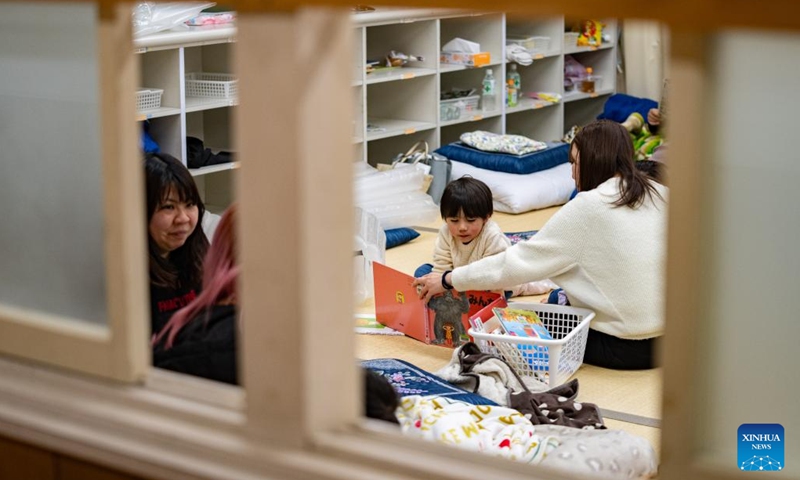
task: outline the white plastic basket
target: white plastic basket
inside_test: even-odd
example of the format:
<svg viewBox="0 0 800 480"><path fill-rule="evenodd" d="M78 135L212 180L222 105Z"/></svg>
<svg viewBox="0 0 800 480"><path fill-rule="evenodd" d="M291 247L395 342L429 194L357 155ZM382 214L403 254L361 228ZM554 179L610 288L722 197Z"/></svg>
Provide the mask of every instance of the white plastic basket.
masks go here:
<svg viewBox="0 0 800 480"><path fill-rule="evenodd" d="M478 111L480 95L473 95L469 96L445 100L440 100L440 120L443 121L456 120Z"/></svg>
<svg viewBox="0 0 800 480"><path fill-rule="evenodd" d="M593 311L586 309L566 306L536 303L521 303L511 302L508 307L536 312L552 336L553 340L512 336L499 333L487 333L471 328L468 333L483 352L500 356L521 376L542 378L546 373L551 388L566 382L578 369L582 364L588 336L589 324L595 315Z"/></svg>
<svg viewBox="0 0 800 480"><path fill-rule="evenodd" d="M185 79L187 97L205 97L228 98L235 98L238 94L238 81L233 74L213 73L196 72L186 74Z"/></svg>
<svg viewBox="0 0 800 480"><path fill-rule="evenodd" d="M141 112L149 110L156 109L161 107L161 98L164 90L162 89L145 88L137 90L137 111Z"/></svg>

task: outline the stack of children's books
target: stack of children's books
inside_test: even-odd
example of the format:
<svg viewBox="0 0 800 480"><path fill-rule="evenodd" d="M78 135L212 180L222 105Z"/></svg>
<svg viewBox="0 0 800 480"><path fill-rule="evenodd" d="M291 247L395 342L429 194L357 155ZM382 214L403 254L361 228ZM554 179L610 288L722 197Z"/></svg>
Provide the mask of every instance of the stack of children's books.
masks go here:
<svg viewBox="0 0 800 480"><path fill-rule="evenodd" d="M499 333L511 336L533 338L538 338L544 340L553 340L552 336L535 311L527 310L508 307L506 308L493 308L494 321L482 323L474 322L472 326L479 330L486 331L494 330L494 333ZM547 346L522 343L514 344L520 353L535 371L547 371L549 359Z"/></svg>

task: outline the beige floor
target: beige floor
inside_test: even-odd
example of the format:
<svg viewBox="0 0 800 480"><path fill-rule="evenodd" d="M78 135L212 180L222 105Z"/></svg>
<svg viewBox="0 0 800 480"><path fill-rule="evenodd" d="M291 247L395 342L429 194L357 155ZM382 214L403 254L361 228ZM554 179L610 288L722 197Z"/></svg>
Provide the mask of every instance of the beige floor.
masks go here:
<svg viewBox="0 0 800 480"><path fill-rule="evenodd" d="M637 371L617 371L583 365L575 375L579 382L579 399L583 402L595 403L604 410L610 410L609 415L616 416L614 412L650 419L660 419L661 397L661 370ZM362 359L387 358L400 358L430 372L438 370L449 362L453 350L442 347L427 345L407 337L400 336L358 335L357 344L357 356ZM420 237L409 243L387 251L386 264L411 276L420 264L430 262L436 233L422 231ZM493 217L505 232L514 232L540 229L544 224L559 208L555 207L519 215L497 214ZM648 439L658 452L660 447L660 429L629 422L605 418L609 428L619 428ZM369 300L357 308L358 313L374 314L374 304ZM519 297L519 300L539 301L543 296ZM434 229L440 226L439 222L423 226Z"/></svg>

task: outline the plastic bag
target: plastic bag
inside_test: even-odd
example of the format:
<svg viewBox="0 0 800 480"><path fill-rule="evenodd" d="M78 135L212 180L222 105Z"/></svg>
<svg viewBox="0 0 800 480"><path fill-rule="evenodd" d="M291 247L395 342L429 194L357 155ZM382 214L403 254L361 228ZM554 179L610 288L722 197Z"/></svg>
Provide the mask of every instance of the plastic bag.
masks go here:
<svg viewBox="0 0 800 480"><path fill-rule="evenodd" d="M435 221L438 217L439 209L430 197L422 189L425 175L415 168L409 167L380 171L365 164L354 166L355 205L375 215L384 229L404 227Z"/></svg>
<svg viewBox="0 0 800 480"><path fill-rule="evenodd" d="M177 26L185 27L184 23L200 14L202 10L217 5L213 2L173 2L159 3L146 1L137 3L132 10L133 37L140 37L171 29Z"/></svg>
<svg viewBox="0 0 800 480"><path fill-rule="evenodd" d="M374 296L374 289L372 271L372 262L385 263L385 253L386 237L384 231L381 227L377 217L363 209L355 207L355 224L354 247L355 254L354 259L354 294L356 303L360 303Z"/></svg>
<svg viewBox="0 0 800 480"><path fill-rule="evenodd" d="M570 55L566 55L564 59L564 77L571 79L578 79L586 77L586 68L576 60Z"/></svg>

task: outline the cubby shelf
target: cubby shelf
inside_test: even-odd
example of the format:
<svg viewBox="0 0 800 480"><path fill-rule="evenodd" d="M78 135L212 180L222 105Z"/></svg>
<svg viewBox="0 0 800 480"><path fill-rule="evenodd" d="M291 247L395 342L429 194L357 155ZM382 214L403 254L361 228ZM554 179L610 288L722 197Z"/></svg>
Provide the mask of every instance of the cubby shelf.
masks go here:
<svg viewBox="0 0 800 480"><path fill-rule="evenodd" d="M598 47L564 47L564 32L573 22L559 16L527 20L514 19L498 13L474 14L462 11L429 11L379 8L380 15L354 17L355 55L359 55L362 66L369 59L381 58L391 51L424 56L424 64L395 70L380 77L364 74L365 91L353 111L357 125L363 125L363 143L355 146L355 159L375 164L384 163L419 139L425 139L432 150L459 137L462 133L479 129L500 133L514 133L545 141L558 140L574 124L584 125L594 119L602 110L602 103L596 101L614 92L617 57L617 22L612 19L605 20L605 33L611 41ZM439 111L440 93L454 90L480 89L487 68L493 71L498 91L498 110L486 113L480 109L462 113L459 119L443 120ZM521 36L541 36L550 38L549 48L533 53L533 64L526 66L518 65L522 86L521 99L516 107L505 106L505 83L510 63L506 58L506 34ZM480 50L491 53L490 64L478 68L451 64L429 65L429 55L437 60L441 47L455 38L463 38L480 44ZM564 57L570 55L602 78L595 93L564 92ZM524 95L531 92L545 92L563 95L561 102L551 102L532 99ZM386 131L366 132L368 124L380 124ZM402 82L403 77L418 83L411 87ZM423 80L422 76L433 80L432 84ZM387 118L402 118L406 120L382 120Z"/></svg>
<svg viewBox="0 0 800 480"><path fill-rule="evenodd" d="M188 165L186 136L200 138L205 146L215 152L219 150L233 151L231 126L232 110L238 103L238 98L191 97L185 96L186 88L184 75L188 72L231 73L232 47L236 34L236 27L226 26L160 33L134 40L134 49L140 61L141 85L151 88L163 89L161 108L138 112L136 120L149 120L148 130L162 152L168 153ZM231 172L240 166L237 161L190 170L206 203L213 203L222 207L229 205L233 198Z"/></svg>
<svg viewBox="0 0 800 480"><path fill-rule="evenodd" d="M352 82L352 142L354 159L375 164L389 161L416 141L425 140L432 150L459 138L462 133L479 129L500 133L515 133L546 141L559 139L573 125L585 125L600 113L607 95L615 93L618 29L616 20L606 19L604 34L610 41L598 47L578 47L564 44L565 26L574 24L559 16L523 20L509 17L501 13L479 13L460 10L379 8L374 13L353 15ZM150 132L163 150L187 163L185 136L200 137L206 143L232 152L231 111L238 103L238 98L182 98L185 72L207 72L230 73L231 53L236 35L235 27L187 32L169 32L135 40L134 45L142 64L142 86L164 89L161 108L138 113L137 120L150 120ZM472 110L455 120L441 120L440 115L440 93L456 89L480 89L486 69L491 69L496 79L499 109L489 112ZM506 58L506 34L521 36L542 36L550 39L549 48L532 54L534 61L529 66L516 65L521 77L522 94L517 107L506 107L503 94L510 63ZM223 206L232 199L230 172L236 172L237 162L192 171L206 200ZM442 46L455 38L463 38L477 43L492 56L489 65L476 68L438 63ZM564 59L569 54L600 77L596 93L564 92ZM420 60L401 68L367 74L364 69L368 59L382 59L391 51L420 56ZM526 93L543 92L562 94L562 101L553 103L529 98ZM368 125L382 127L380 131L367 131Z"/></svg>

